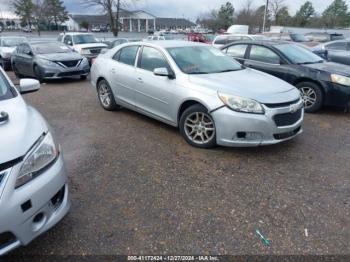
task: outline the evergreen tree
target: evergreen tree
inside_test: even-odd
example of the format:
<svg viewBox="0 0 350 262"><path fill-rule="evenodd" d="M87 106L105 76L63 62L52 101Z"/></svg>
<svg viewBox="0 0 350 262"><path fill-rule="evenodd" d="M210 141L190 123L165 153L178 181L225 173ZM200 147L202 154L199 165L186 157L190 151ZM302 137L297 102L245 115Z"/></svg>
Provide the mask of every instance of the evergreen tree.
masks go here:
<svg viewBox="0 0 350 262"><path fill-rule="evenodd" d="M322 18L324 25L325 25L330 28L337 27L335 26L341 27L348 26L349 24L350 17L348 11L348 7L345 1L343 0L334 0L332 4L323 12Z"/></svg>

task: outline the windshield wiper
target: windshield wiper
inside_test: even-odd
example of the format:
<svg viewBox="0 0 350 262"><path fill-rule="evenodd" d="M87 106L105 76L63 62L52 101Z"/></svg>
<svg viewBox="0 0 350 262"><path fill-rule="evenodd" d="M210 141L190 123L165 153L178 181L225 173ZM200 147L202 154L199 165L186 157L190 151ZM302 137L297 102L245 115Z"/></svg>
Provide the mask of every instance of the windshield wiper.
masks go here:
<svg viewBox="0 0 350 262"><path fill-rule="evenodd" d="M190 74L209 74L209 72L189 72L191 73L187 73Z"/></svg>
<svg viewBox="0 0 350 262"><path fill-rule="evenodd" d="M221 73L230 72L242 70L244 68L241 68L237 69L229 69L216 72L214 73Z"/></svg>
<svg viewBox="0 0 350 262"><path fill-rule="evenodd" d="M322 63L325 61L323 60L317 60L319 61L308 62L296 63L299 65L306 65L311 64Z"/></svg>

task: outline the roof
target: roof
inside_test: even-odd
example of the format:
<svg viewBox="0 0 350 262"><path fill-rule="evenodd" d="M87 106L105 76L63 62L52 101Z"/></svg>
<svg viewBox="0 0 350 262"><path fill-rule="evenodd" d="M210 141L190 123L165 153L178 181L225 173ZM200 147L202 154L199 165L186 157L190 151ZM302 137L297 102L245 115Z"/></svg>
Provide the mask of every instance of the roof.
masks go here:
<svg viewBox="0 0 350 262"><path fill-rule="evenodd" d="M229 46L239 44L255 44L267 46L272 46L282 44L293 44L292 42L276 40L277 41L269 40L258 41L256 40L242 40L244 41L239 41L231 43L221 48L223 49Z"/></svg>
<svg viewBox="0 0 350 262"><path fill-rule="evenodd" d="M171 27L175 25L179 27L189 27L196 26L196 24L186 19L182 18L156 18L156 25L158 26Z"/></svg>
<svg viewBox="0 0 350 262"><path fill-rule="evenodd" d="M138 44L158 46L158 47L167 48L185 47L196 46L200 46L211 47L211 46L206 44L195 42L188 41L172 40L161 40L159 41L153 41L147 42L149 41L143 42L139 42ZM136 44L136 41L135 43L132 44Z"/></svg>

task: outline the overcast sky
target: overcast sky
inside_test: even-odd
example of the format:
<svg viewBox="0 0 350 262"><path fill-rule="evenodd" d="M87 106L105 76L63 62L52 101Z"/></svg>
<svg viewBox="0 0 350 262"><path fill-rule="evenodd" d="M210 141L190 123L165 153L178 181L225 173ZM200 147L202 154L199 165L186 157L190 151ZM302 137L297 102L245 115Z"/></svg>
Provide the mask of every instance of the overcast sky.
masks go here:
<svg viewBox="0 0 350 262"><path fill-rule="evenodd" d="M133 10L137 10L141 9L149 12L159 17L182 17L189 18L194 20L201 14L217 8L228 0L122 0L123 2L128 3L127 9ZM83 7L81 5L82 0L64 0L65 3L69 12L76 13L95 13L93 8ZM314 5L317 12L321 13L333 0L310 0ZM289 7L292 13L295 13L296 11L306 0L285 0L285 2ZM240 9L246 4L248 0L231 0L230 2L233 4L236 10ZM0 0L0 11L4 11L9 0ZM264 4L267 0L253 0L253 5L257 7ZM350 8L350 0L346 0L349 6Z"/></svg>

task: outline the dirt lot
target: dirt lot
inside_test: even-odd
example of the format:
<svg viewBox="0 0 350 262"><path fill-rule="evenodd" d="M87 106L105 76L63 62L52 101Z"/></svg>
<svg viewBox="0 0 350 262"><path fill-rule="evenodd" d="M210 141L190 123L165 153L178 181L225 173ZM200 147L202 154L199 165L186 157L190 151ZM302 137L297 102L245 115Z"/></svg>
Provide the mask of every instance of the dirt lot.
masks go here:
<svg viewBox="0 0 350 262"><path fill-rule="evenodd" d="M56 227L26 247L18 250L14 254L146 254L346 254L350 253L350 114L338 109L326 109L316 115L306 115L303 135L290 142L274 146L249 149L217 148L213 150L198 150L186 144L176 129L127 110L119 112L106 112L100 107L95 93L88 81L54 81L43 85L39 92L24 96L27 101L37 108L54 128L65 155L73 205L70 214ZM257 228L272 242L270 247L264 247L254 233ZM308 236L304 235L307 228Z"/></svg>

